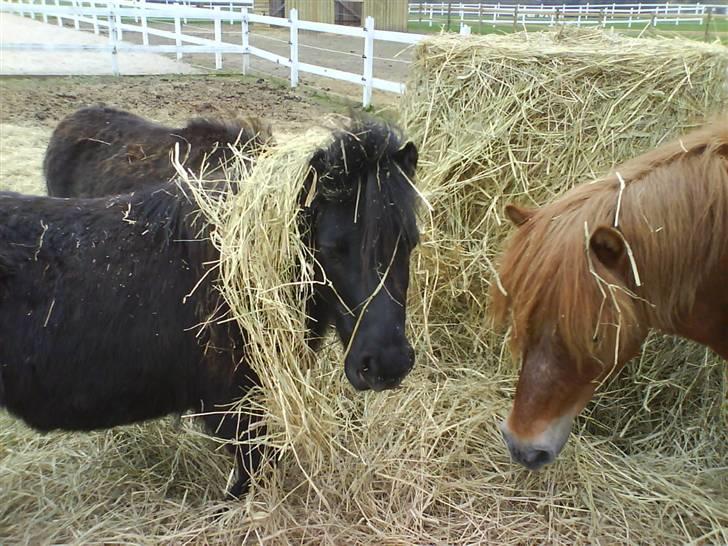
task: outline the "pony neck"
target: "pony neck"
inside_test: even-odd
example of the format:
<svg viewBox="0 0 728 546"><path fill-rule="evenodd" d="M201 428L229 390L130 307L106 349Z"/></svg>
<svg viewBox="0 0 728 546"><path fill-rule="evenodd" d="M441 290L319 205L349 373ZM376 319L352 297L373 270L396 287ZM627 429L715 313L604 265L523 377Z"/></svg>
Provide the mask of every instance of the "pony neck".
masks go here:
<svg viewBox="0 0 728 546"><path fill-rule="evenodd" d="M698 153L690 153L656 166L641 178L628 183L624 193L619 225L634 257L634 264L643 284L637 288L633 271L627 272L638 298L635 302L641 323L664 332L684 336L714 348L723 358L728 358L728 215L728 171L725 157L709 149Z"/></svg>

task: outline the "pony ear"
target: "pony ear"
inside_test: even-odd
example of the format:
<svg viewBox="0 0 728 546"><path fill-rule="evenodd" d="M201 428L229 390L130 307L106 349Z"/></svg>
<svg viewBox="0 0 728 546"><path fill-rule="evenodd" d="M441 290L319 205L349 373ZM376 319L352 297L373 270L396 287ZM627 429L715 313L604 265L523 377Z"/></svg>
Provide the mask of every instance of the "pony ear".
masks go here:
<svg viewBox="0 0 728 546"><path fill-rule="evenodd" d="M319 149L314 152L309 161L310 169L304 181L303 187L299 199L299 204L304 209L309 208L313 202L317 191L317 183L320 177L324 175L326 168L326 153L324 149Z"/></svg>
<svg viewBox="0 0 728 546"><path fill-rule="evenodd" d="M605 226L599 226L592 234L589 241L590 248L600 262L606 267L611 270L618 269L620 265L624 262L626 255L626 249L624 240L622 235L616 228Z"/></svg>
<svg viewBox="0 0 728 546"><path fill-rule="evenodd" d="M418 162L418 149L412 141L409 141L394 154L394 159L403 169L407 173L414 173Z"/></svg>
<svg viewBox="0 0 728 546"><path fill-rule="evenodd" d="M536 211L536 209L522 207L512 204L507 204L505 208L505 214L516 227L520 227L532 218Z"/></svg>
<svg viewBox="0 0 728 546"><path fill-rule="evenodd" d="M326 151L323 149L317 149L313 154L310 159L309 164L316 172L319 176L323 175L326 165Z"/></svg>

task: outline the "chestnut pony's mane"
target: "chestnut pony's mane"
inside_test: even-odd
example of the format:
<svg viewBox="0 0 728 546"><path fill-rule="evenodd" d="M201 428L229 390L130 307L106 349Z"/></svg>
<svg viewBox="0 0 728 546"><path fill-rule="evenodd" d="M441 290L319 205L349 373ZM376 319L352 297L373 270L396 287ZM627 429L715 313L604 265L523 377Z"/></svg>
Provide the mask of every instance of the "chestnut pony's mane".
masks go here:
<svg viewBox="0 0 728 546"><path fill-rule="evenodd" d="M645 333L647 325L671 330L679 318L693 307L697 289L706 273L714 270L728 249L728 116L717 122L631 160L616 168L610 175L576 187L540 209L513 234L499 265L500 281L507 295L494 286L491 292L496 324L511 324L513 341L520 354L532 333L549 328L558 333L564 348L578 363L604 346L616 348L626 331ZM588 237L598 226L614 226L619 202L618 228L635 257L626 279L619 278L604 267L589 250ZM635 271L641 279L642 287L637 286Z"/></svg>

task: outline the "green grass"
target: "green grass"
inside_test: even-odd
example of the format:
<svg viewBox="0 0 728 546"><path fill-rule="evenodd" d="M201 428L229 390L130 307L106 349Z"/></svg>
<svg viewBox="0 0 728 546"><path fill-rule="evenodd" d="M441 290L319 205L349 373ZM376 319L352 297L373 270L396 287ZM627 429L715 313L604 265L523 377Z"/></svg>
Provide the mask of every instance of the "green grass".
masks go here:
<svg viewBox="0 0 728 546"><path fill-rule="evenodd" d="M667 23L660 23L653 27L647 28L644 34L652 36L657 35L674 36L679 34L691 39L706 40L706 26L702 23L682 23L678 25ZM707 29L707 38L709 42L718 39L723 43L728 45L728 16L712 17ZM484 20L481 25L476 21L470 21L471 31L475 34L507 34L513 32L514 28L512 24L501 24L494 26ZM431 28L427 21L419 22L409 22L407 31L417 33L437 33L446 27L446 20L435 20ZM646 29L644 24L635 25L631 28L627 28L627 22L623 24L607 25L607 28L612 28L625 34L632 35L638 35ZM535 32L549 28L548 24L527 24L525 30ZM450 24L450 32L459 32L460 22L457 17L453 17ZM523 31L525 26L518 24L514 31ZM595 25L584 26L589 29Z"/></svg>

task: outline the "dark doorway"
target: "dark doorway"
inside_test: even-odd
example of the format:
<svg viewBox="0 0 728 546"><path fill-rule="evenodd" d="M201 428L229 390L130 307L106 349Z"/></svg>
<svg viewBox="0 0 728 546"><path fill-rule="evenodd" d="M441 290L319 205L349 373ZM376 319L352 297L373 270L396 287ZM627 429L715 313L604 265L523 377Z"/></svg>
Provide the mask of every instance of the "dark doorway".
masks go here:
<svg viewBox="0 0 728 546"><path fill-rule="evenodd" d="M335 0L335 24L353 26L362 26L362 11L363 1L355 1Z"/></svg>
<svg viewBox="0 0 728 546"><path fill-rule="evenodd" d="M269 0L269 12L270 16L277 17L285 17L285 0Z"/></svg>

